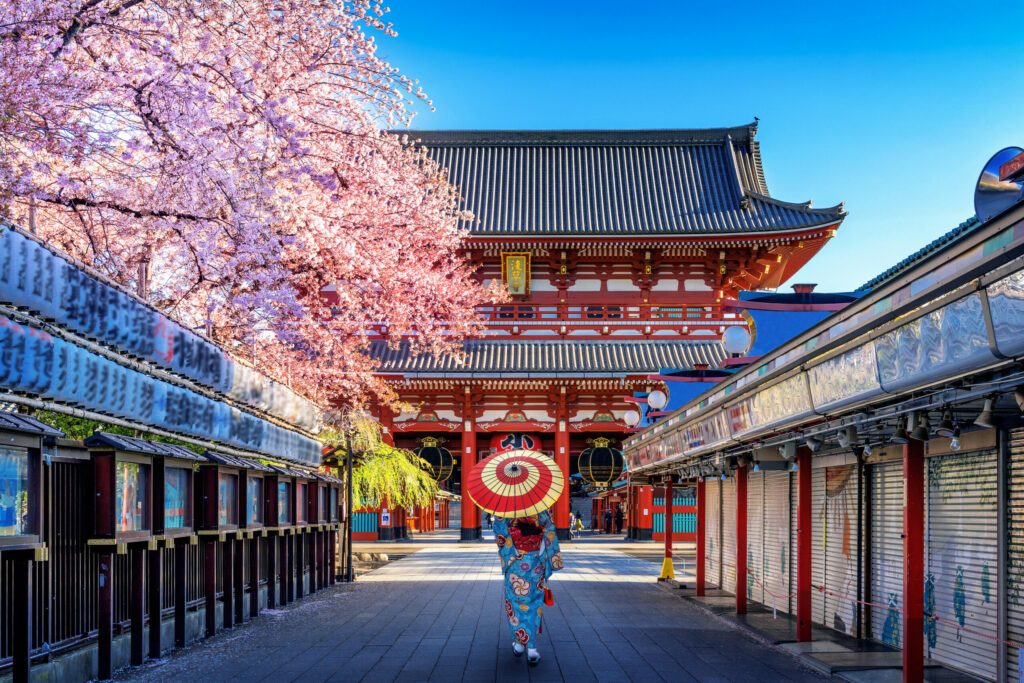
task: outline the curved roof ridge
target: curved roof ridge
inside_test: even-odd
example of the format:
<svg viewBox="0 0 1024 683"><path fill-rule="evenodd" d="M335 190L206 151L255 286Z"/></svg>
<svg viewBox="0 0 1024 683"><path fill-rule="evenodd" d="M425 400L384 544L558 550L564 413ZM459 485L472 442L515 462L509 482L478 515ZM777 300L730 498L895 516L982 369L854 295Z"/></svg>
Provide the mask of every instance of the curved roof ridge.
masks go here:
<svg viewBox="0 0 1024 683"><path fill-rule="evenodd" d="M720 143L728 136L739 142L750 142L756 134L757 122L729 127L665 129L527 129L523 130L503 129L447 129L431 130L409 129L394 129L388 132L399 135L407 135L412 141L427 144L441 144L450 145L461 144L498 143L512 145L576 144L611 143L633 144L700 143Z"/></svg>
<svg viewBox="0 0 1024 683"><path fill-rule="evenodd" d="M747 196L757 200L788 209L809 213L833 216L843 216L847 215L844 202L840 202L839 204L829 207L814 208L810 199L804 202L789 202L781 200L771 196L752 191L747 191Z"/></svg>
<svg viewBox="0 0 1024 683"><path fill-rule="evenodd" d="M963 221L954 228L943 234L860 286L857 290L868 290L873 289L889 280L931 254L956 241L962 236L970 232L983 223L975 216L971 216Z"/></svg>

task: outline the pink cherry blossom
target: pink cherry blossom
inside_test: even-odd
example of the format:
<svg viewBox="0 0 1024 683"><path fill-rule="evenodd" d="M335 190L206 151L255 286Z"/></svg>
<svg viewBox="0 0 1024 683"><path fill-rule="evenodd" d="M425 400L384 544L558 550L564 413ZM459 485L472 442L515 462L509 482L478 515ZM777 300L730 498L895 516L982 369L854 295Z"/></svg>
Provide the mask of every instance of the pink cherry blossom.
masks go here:
<svg viewBox="0 0 1024 683"><path fill-rule="evenodd" d="M23 225L33 213L37 232L48 241L127 286L144 291L151 302L324 405L393 397L373 376L374 364L365 354L370 332L385 320L390 341L408 338L417 352L452 352L456 340L479 331L474 307L498 295L482 289L464 256L457 193L437 166L401 137L380 129L407 125L418 107L430 105L418 85L379 58L372 33L395 36L382 5L368 0L0 0L0 207Z"/></svg>

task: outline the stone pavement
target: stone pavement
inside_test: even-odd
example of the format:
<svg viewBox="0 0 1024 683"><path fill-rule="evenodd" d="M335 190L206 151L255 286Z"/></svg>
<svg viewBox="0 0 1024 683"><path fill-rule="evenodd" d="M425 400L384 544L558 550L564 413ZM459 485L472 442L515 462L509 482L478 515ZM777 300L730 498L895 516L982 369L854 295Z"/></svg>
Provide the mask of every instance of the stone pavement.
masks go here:
<svg viewBox="0 0 1024 683"><path fill-rule="evenodd" d="M793 659L756 642L655 585L655 565L613 550L582 544L564 551L566 568L551 580L556 604L545 611L544 631L540 638L541 664L532 669L511 654L511 638L503 617L497 553L492 544L434 544L363 577L353 585L326 590L282 610L269 611L255 621L156 662L125 671L121 680L364 681L643 681L822 681Z"/></svg>

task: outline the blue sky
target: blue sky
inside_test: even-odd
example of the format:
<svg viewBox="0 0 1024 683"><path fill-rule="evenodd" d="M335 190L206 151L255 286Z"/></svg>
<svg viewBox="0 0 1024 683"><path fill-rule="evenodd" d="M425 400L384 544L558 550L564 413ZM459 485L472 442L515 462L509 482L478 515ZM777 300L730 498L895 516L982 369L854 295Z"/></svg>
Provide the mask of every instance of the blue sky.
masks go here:
<svg viewBox="0 0 1024 683"><path fill-rule="evenodd" d="M418 79L435 102L436 112L422 112L413 123L416 128L679 128L744 124L757 116L769 190L774 197L826 206L845 201L849 215L835 239L794 279L828 290L852 289L973 214L973 186L984 163L999 148L1024 143L1024 3L910 2L865 3L622 2L588 1L509 2L428 0L393 0L390 16L400 37L381 41L380 53L409 76Z"/></svg>

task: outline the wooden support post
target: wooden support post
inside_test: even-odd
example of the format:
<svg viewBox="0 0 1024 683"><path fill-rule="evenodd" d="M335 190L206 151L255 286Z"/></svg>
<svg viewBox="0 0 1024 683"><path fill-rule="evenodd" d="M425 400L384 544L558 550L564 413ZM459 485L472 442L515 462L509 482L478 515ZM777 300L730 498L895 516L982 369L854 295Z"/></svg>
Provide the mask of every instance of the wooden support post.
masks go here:
<svg viewBox="0 0 1024 683"><path fill-rule="evenodd" d="M295 561L296 549L296 538L295 534L291 534L286 537L287 551L287 561L286 565L287 583L287 596L288 602L294 602L296 598L296 574L296 565Z"/></svg>
<svg viewBox="0 0 1024 683"><path fill-rule="evenodd" d="M705 482L703 477L699 477L696 482L697 511L696 520L696 594L699 598L705 595L705 582L706 514Z"/></svg>
<svg viewBox="0 0 1024 683"><path fill-rule="evenodd" d="M114 572L113 567L114 554L106 552L97 553L98 573L98 601L97 605L98 631L97 652L98 680L109 680L112 676L112 661Z"/></svg>
<svg viewBox="0 0 1024 683"><path fill-rule="evenodd" d="M737 468L735 473L737 502L736 507L736 583L735 587L736 611L737 615L745 615L747 611L747 576L748 572L747 553L747 468L745 465Z"/></svg>
<svg viewBox="0 0 1024 683"><path fill-rule="evenodd" d="M162 635L161 630L163 601L162 584L163 573L162 550L157 548L147 551L148 568L147 585L149 625L148 645L149 657L153 659L159 659L162 651Z"/></svg>
<svg viewBox="0 0 1024 683"><path fill-rule="evenodd" d="M257 617L259 612L260 540L259 536L255 536L249 540L249 571L250 575L249 592L249 615L250 619Z"/></svg>
<svg viewBox="0 0 1024 683"><path fill-rule="evenodd" d="M186 606L187 598L186 589L187 557L188 539L181 539L175 542L174 551L174 617L175 647L184 647L186 643Z"/></svg>
<svg viewBox="0 0 1024 683"><path fill-rule="evenodd" d="M320 544L319 537L319 532L314 528L308 534L308 559L307 563L309 568L309 595L315 594L319 587L319 570L320 566L319 555Z"/></svg>
<svg viewBox="0 0 1024 683"><path fill-rule="evenodd" d="M240 624L244 623L244 598L245 592L244 573L245 559L244 547L245 543L241 533L238 533L235 540L229 542L234 544L235 548L234 565L234 602L235 623Z"/></svg>
<svg viewBox="0 0 1024 683"><path fill-rule="evenodd" d="M284 534L279 537L279 577L280 585L279 604L283 606L289 603L289 582L288 577L289 573L288 540L288 536Z"/></svg>
<svg viewBox="0 0 1024 683"><path fill-rule="evenodd" d="M205 607L205 637L212 637L216 632L216 614L217 610L216 589L217 541L208 539L203 543L204 559Z"/></svg>
<svg viewBox="0 0 1024 683"><path fill-rule="evenodd" d="M476 436L472 426L472 413L470 412L464 419L464 429L461 442L461 491L467 491L469 487L469 475L470 471L476 463ZM468 496L464 496L461 511L461 541L467 541L476 540L479 527L479 509Z"/></svg>
<svg viewBox="0 0 1024 683"><path fill-rule="evenodd" d="M222 588L223 620L223 627L228 630L234 626L234 599L235 595L234 586L234 539L228 536L221 544L223 551L222 565L221 569L223 580Z"/></svg>
<svg viewBox="0 0 1024 683"><path fill-rule="evenodd" d="M809 642L812 637L812 602L811 598L812 582L812 478L811 451L805 447L799 447L797 456L798 474L797 523L797 586L796 591L797 613L797 642Z"/></svg>
<svg viewBox="0 0 1024 683"><path fill-rule="evenodd" d="M28 683L30 675L31 658L31 635L33 631L33 560L19 557L13 561L13 589L11 596L13 610L12 618L13 672L13 683Z"/></svg>
<svg viewBox="0 0 1024 683"><path fill-rule="evenodd" d="M268 608L276 608L277 604L276 596L278 583L277 580L277 572L275 558L278 540L273 534L267 537L266 545L267 587L268 598L267 600Z"/></svg>
<svg viewBox="0 0 1024 683"><path fill-rule="evenodd" d="M903 681L923 681L924 657L924 518L925 471L924 442L911 438L903 447L904 495L903 526L904 542L903 585L905 612L903 624Z"/></svg>
<svg viewBox="0 0 1024 683"><path fill-rule="evenodd" d="M329 550L328 565L328 584L333 586L337 580L336 566L337 556L337 540L339 535L336 530L331 530L328 535L328 546ZM351 514L347 523L351 524Z"/></svg>
<svg viewBox="0 0 1024 683"><path fill-rule="evenodd" d="M130 663L134 666L142 665L145 658L145 642L144 631L145 609L145 561L146 547L141 544L136 544L130 547L131 573L130 622Z"/></svg>
<svg viewBox="0 0 1024 683"><path fill-rule="evenodd" d="M295 559L294 563L295 571L295 576L294 580L295 586L295 599L298 600L302 598L304 594L304 589L306 562L306 555L305 548L307 535L304 531L300 531L300 533L294 537Z"/></svg>
<svg viewBox="0 0 1024 683"><path fill-rule="evenodd" d="M638 540L643 541L651 541L653 538L653 486L639 486L639 508L638 512L639 520ZM598 521L599 527L603 529L604 522L603 517L603 510L600 511L601 517Z"/></svg>

